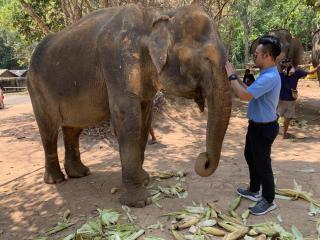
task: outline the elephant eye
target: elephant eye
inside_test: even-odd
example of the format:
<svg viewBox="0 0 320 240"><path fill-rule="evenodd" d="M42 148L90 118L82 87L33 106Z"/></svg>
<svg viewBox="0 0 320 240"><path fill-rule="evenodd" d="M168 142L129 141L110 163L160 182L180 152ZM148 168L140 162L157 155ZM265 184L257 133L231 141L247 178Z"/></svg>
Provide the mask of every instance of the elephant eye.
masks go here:
<svg viewBox="0 0 320 240"><path fill-rule="evenodd" d="M204 58L206 62L211 63L211 60L207 57Z"/></svg>
<svg viewBox="0 0 320 240"><path fill-rule="evenodd" d="M198 73L194 73L193 76L193 78L197 80L201 79L201 75Z"/></svg>

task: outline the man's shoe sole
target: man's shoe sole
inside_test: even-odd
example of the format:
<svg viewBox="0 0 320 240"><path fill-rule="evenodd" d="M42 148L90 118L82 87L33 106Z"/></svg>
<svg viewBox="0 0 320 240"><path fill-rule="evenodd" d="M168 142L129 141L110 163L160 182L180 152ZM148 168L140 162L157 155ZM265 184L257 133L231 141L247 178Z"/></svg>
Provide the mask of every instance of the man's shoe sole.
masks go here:
<svg viewBox="0 0 320 240"><path fill-rule="evenodd" d="M238 195L239 195L243 197L253 201L256 202L260 201L262 198L262 197L257 198L255 197L242 194L240 192L236 191Z"/></svg>
<svg viewBox="0 0 320 240"><path fill-rule="evenodd" d="M266 214L266 213L271 211L277 208L276 204L273 204L273 205L263 212L259 213L253 213L251 208L250 210L250 213L254 215L262 215Z"/></svg>

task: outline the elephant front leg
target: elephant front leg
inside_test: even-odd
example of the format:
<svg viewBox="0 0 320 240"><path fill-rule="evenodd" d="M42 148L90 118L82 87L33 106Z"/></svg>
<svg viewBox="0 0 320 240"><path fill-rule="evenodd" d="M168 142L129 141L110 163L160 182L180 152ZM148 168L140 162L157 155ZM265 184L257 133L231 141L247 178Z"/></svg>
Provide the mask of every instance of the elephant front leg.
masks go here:
<svg viewBox="0 0 320 240"><path fill-rule="evenodd" d="M78 178L86 176L90 174L90 172L89 168L84 165L81 161L79 147L79 137L81 133L82 129L78 128L66 127L62 128L65 148L65 161L64 166L67 174L69 178Z"/></svg>
<svg viewBox="0 0 320 240"><path fill-rule="evenodd" d="M120 146L120 155L122 167L122 180L124 187L124 192L120 198L120 202L125 205L133 207L143 207L150 203L148 199L149 195L145 187L146 181L149 177L148 173L142 168L141 157L141 148L139 139L134 140L128 134L126 141L119 144Z"/></svg>
<svg viewBox="0 0 320 240"><path fill-rule="evenodd" d="M143 166L145 155L144 155L147 142L149 134L149 130L151 126L152 118L152 109L153 105L152 101L145 101L141 103L141 142L140 146L141 150L141 165ZM142 168L143 174L143 181L145 186L148 185L148 184L150 180L149 174L143 169Z"/></svg>
<svg viewBox="0 0 320 240"><path fill-rule="evenodd" d="M120 203L133 207L143 207L150 203L149 199L149 195L145 187L146 182L149 178L148 173L143 169L142 164L143 153L141 145L143 143L141 131L142 124L141 123L141 109L139 103L135 109L133 105L131 105L130 112L125 111L117 117L114 116L114 121L117 133L122 167L122 179L124 187L124 191L120 199Z"/></svg>

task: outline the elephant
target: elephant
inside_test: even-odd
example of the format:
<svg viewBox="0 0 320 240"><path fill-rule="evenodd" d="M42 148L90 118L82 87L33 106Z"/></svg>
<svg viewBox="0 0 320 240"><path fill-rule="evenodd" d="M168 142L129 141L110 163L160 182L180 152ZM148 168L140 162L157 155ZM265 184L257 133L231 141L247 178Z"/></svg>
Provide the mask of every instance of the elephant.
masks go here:
<svg viewBox="0 0 320 240"><path fill-rule="evenodd" d="M274 36L279 38L281 45L282 50L280 55L278 56L276 60L276 64L279 66L280 61L286 58L290 60L295 67L302 63L304 51L303 45L299 39L295 37L293 37L289 31L285 29L278 29L276 30L272 30L265 33L265 34ZM253 54L258 44L259 38L256 38L251 45L250 49L250 53Z"/></svg>
<svg viewBox="0 0 320 240"><path fill-rule="evenodd" d="M313 34L312 41L312 63L313 67L315 67L319 65L320 61L320 29L319 29ZM320 87L320 69L319 71L318 69L317 74L319 85Z"/></svg>
<svg viewBox="0 0 320 240"><path fill-rule="evenodd" d="M215 24L199 6L193 4L172 10L162 11L133 4L127 6L102 9L92 12L74 24L57 33L48 34L36 47L31 58L28 75L28 87L45 154L45 163L44 182L50 184L62 182L65 178L58 161L57 146L58 129L62 128L65 151L64 167L68 178L78 178L90 174L89 168L82 163L79 150L79 136L83 128L97 124L106 119L110 119L115 131L119 146L122 174L123 191L119 199L122 204L134 207L143 207L149 203L149 197L145 187L149 180L149 174L143 169L144 155L152 114L152 98L158 90L165 89L169 94L194 100L202 112L207 106L208 114L206 137L206 151L199 154L195 163L195 172L201 176L210 176L216 169L220 159L222 145L229 121L231 110L231 91L225 68L226 54Z"/></svg>

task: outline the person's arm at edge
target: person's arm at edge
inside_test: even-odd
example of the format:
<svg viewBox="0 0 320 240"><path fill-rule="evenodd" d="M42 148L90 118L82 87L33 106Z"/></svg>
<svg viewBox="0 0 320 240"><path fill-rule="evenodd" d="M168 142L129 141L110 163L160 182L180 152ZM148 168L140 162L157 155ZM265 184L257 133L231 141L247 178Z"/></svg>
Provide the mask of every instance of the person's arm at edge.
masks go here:
<svg viewBox="0 0 320 240"><path fill-rule="evenodd" d="M308 75L309 74L313 74L317 72L320 66L320 64L312 70L308 70L306 71Z"/></svg>
<svg viewBox="0 0 320 240"><path fill-rule="evenodd" d="M231 80L231 86L237 96L242 100L246 100L248 101L252 99L253 97L253 95L249 92L247 90L247 86L243 86L244 83L242 83L238 76L238 78L235 80ZM229 62L227 62L225 68L226 66L226 69L228 77L233 74L235 74L235 69L233 65Z"/></svg>

